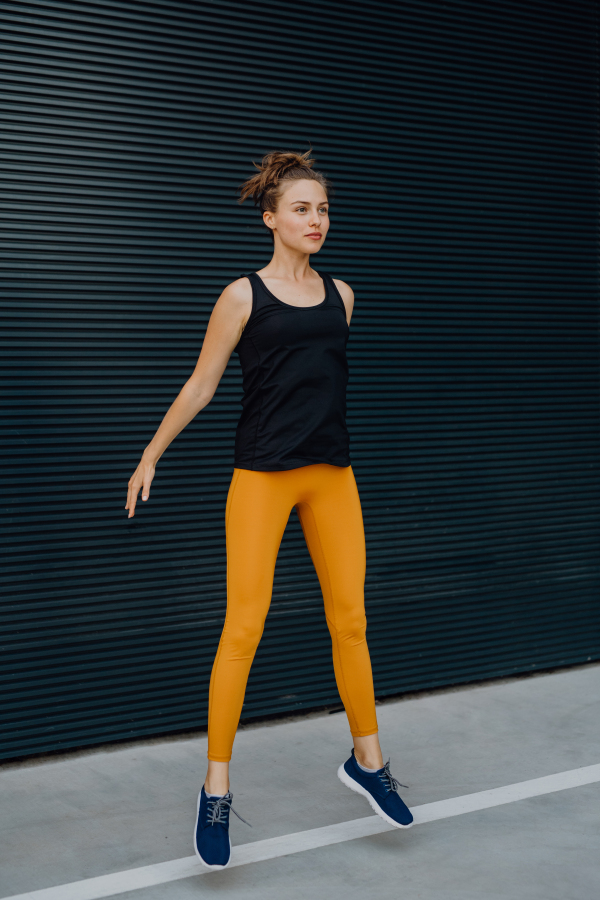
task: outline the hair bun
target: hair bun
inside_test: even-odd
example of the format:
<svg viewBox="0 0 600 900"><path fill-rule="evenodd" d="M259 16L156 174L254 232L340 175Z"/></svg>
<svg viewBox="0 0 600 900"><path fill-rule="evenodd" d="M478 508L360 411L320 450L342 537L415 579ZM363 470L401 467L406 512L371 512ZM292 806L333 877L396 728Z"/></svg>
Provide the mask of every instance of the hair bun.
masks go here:
<svg viewBox="0 0 600 900"><path fill-rule="evenodd" d="M302 153L291 151L271 151L264 156L259 164L253 161L253 164L258 171L255 175L245 181L240 187L240 204L251 196L255 205L264 210L276 211L280 187L281 181L305 179L318 181L327 192L330 186L325 177L313 168L315 161L311 156L312 149Z"/></svg>
<svg viewBox="0 0 600 900"><path fill-rule="evenodd" d="M273 151L265 155L260 164L253 163L266 182L278 183L285 173L291 169L298 168L313 168L315 160L310 157L310 150L302 154L294 152Z"/></svg>

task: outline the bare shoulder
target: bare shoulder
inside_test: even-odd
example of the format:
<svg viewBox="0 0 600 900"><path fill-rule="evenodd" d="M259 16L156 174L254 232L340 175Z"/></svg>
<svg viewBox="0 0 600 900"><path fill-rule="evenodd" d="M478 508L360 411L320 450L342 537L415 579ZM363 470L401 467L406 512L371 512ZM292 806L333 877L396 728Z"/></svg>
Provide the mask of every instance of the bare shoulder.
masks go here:
<svg viewBox="0 0 600 900"><path fill-rule="evenodd" d="M352 288L346 283L338 279L333 279L335 285L340 294L345 306L348 325L350 325L350 322L353 310L354 302L354 294Z"/></svg>
<svg viewBox="0 0 600 900"><path fill-rule="evenodd" d="M218 318L224 316L232 321L234 321L243 328L245 325L250 315L252 307L252 287L248 278L240 278L226 286L215 304L214 312Z"/></svg>
<svg viewBox="0 0 600 900"><path fill-rule="evenodd" d="M334 283L347 306L349 303L351 308L354 301L354 294L352 288L345 282L341 280L337 279L333 279Z"/></svg>
<svg viewBox="0 0 600 900"><path fill-rule="evenodd" d="M252 287L248 278L244 277L236 280L227 285L220 296L219 300L223 299L229 305L243 305L249 301L251 304L252 298Z"/></svg>

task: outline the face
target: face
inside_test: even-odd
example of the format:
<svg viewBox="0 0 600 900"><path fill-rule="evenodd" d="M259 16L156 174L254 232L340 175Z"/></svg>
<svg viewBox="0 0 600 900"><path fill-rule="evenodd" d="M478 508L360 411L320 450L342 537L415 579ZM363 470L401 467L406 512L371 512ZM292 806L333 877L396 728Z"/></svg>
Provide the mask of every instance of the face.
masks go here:
<svg viewBox="0 0 600 900"><path fill-rule="evenodd" d="M287 247L306 253L314 253L321 249L329 228L329 205L325 189L316 181L304 179L284 183L276 212L264 211L263 218L266 225L274 230L275 240L279 239Z"/></svg>

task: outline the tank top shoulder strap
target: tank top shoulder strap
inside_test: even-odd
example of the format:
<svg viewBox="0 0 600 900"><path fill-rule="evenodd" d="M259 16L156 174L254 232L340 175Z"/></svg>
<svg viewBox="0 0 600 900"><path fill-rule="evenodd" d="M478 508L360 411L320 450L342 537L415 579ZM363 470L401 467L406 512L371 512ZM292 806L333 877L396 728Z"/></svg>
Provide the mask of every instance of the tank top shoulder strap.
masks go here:
<svg viewBox="0 0 600 900"><path fill-rule="evenodd" d="M251 272L240 275L240 277L247 277L251 283L253 296L252 309L253 313L258 310L263 308L264 306L277 305L268 291L267 291L263 282L256 272Z"/></svg>
<svg viewBox="0 0 600 900"><path fill-rule="evenodd" d="M328 296L332 304L340 306L346 316L346 307L339 291L338 290L332 277L326 273L320 271L319 273L326 283Z"/></svg>

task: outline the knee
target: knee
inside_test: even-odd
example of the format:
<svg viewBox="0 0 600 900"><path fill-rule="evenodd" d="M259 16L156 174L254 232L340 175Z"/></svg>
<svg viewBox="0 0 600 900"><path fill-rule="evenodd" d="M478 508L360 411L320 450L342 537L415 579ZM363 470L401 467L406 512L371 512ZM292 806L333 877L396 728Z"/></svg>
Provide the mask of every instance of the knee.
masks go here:
<svg viewBox="0 0 600 900"><path fill-rule="evenodd" d="M238 622L233 624L227 623L223 631L221 640L230 658L241 659L254 656L262 635L264 628L264 622L240 623Z"/></svg>
<svg viewBox="0 0 600 900"><path fill-rule="evenodd" d="M335 623L328 620L329 629L332 636L341 642L347 642L353 645L358 644L366 640L366 617L363 609L351 610L337 616Z"/></svg>

